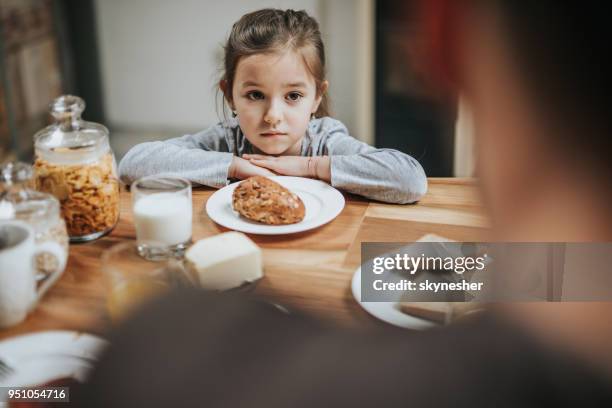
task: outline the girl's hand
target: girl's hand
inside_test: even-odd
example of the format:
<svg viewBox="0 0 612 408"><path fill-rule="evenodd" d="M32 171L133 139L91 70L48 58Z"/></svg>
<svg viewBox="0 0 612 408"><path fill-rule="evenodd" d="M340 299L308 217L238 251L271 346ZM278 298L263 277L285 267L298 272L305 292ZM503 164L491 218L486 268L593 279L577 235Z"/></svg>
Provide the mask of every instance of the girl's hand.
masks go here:
<svg viewBox="0 0 612 408"><path fill-rule="evenodd" d="M278 157L253 154L244 154L242 157L247 160L252 164L261 168L268 169L282 175L308 177L308 157L296 156L282 156Z"/></svg>
<svg viewBox="0 0 612 408"><path fill-rule="evenodd" d="M330 182L330 165L329 158L325 156L306 157L300 156L282 156L278 157L252 154L244 154L242 157L254 165L259 167L268 169L280 175L316 178Z"/></svg>
<svg viewBox="0 0 612 408"><path fill-rule="evenodd" d="M254 176L260 176L270 177L278 175L263 167L257 166L242 158L234 156L231 164L228 171L228 177L235 179L245 179Z"/></svg>

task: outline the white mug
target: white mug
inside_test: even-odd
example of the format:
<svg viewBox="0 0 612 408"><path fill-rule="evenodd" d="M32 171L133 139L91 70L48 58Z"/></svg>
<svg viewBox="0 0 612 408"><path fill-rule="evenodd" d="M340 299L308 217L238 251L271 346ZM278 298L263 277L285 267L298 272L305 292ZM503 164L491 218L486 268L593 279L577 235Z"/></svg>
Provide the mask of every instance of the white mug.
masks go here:
<svg viewBox="0 0 612 408"><path fill-rule="evenodd" d="M60 244L51 242L36 243L34 230L26 223L19 221L0 222L0 328L8 327L23 321L29 312L34 308L38 301L60 276L65 266L65 254ZM37 284L36 255L42 252L48 252L57 259L58 267Z"/></svg>

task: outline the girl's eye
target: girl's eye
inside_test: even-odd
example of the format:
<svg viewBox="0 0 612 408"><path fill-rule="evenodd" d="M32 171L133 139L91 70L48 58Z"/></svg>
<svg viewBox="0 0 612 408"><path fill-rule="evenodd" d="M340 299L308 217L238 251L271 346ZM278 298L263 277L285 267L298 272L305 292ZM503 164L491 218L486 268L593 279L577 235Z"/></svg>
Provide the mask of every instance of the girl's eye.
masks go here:
<svg viewBox="0 0 612 408"><path fill-rule="evenodd" d="M256 100L260 100L264 99L264 96L262 92L258 91L252 91L247 93L247 98L254 101Z"/></svg>
<svg viewBox="0 0 612 408"><path fill-rule="evenodd" d="M286 97L287 99L294 102L297 101L303 97L299 92L290 92Z"/></svg>

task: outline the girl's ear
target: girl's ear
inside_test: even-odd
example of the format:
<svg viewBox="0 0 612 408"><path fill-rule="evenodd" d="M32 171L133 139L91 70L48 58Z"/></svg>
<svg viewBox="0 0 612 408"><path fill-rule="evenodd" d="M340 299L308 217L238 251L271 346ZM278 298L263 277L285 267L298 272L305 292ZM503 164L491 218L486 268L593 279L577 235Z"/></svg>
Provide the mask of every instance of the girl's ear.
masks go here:
<svg viewBox="0 0 612 408"><path fill-rule="evenodd" d="M321 83L320 92L320 97L322 97L327 91L329 87L329 81L325 80Z"/></svg>
<svg viewBox="0 0 612 408"><path fill-rule="evenodd" d="M234 109L232 100L231 96L231 92L229 92L227 80L223 79L219 82L219 88L223 94L231 109Z"/></svg>
<svg viewBox="0 0 612 408"><path fill-rule="evenodd" d="M329 82L326 80L321 83L318 93L316 100L315 98L315 103L313 106L312 113L315 113L318 109L323 97L327 91L329 87Z"/></svg>

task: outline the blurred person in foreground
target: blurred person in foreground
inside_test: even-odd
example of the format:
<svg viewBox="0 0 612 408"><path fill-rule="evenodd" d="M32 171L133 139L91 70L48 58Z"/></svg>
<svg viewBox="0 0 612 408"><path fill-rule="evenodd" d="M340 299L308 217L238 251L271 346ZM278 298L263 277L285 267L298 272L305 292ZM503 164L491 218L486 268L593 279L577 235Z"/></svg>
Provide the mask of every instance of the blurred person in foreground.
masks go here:
<svg viewBox="0 0 612 408"><path fill-rule="evenodd" d="M502 306L468 322L417 334L392 328L360 331L323 327L315 321L281 314L267 304L194 292L170 298L150 306L118 331L92 379L87 396L87 406L141 407L184 406L230 407L235 406L282 407L339 406L462 406L479 407L578 406L612 406L612 324L610 303L527 304ZM424 3L430 19L438 70L464 95L473 110L479 154L479 174L485 198L493 218L497 241L612 241L612 214L608 209L612 195L610 149L612 92L607 37L608 15L600 4L549 1L519 2L512 0L431 0Z"/></svg>

